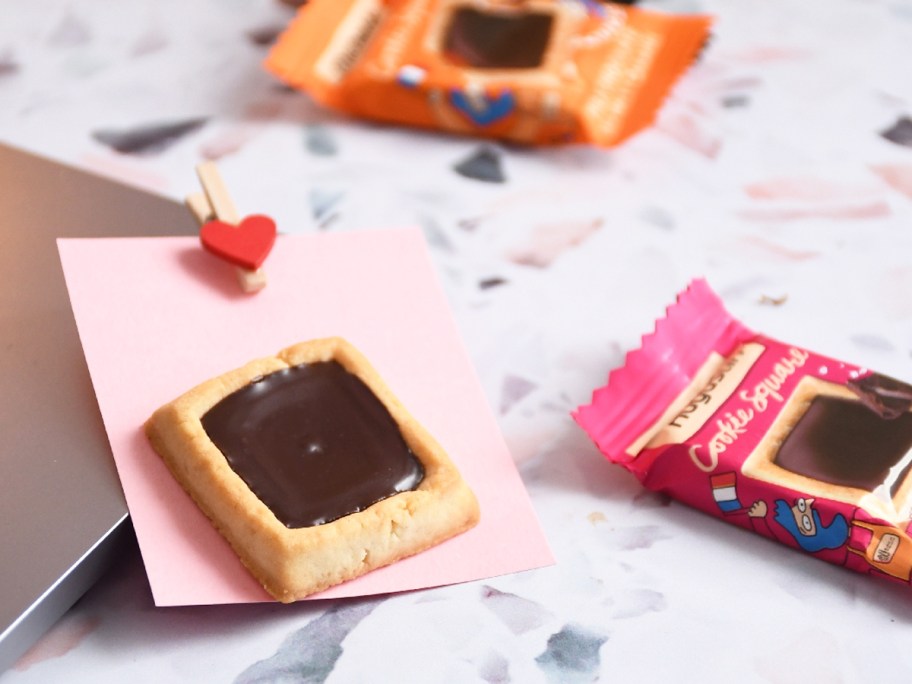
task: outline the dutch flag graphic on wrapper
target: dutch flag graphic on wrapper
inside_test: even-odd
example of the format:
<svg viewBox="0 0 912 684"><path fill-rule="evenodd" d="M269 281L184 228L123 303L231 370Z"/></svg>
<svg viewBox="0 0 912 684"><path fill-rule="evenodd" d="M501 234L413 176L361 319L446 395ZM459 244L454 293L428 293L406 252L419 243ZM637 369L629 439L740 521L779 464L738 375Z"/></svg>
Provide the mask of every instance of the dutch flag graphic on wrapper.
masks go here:
<svg viewBox="0 0 912 684"><path fill-rule="evenodd" d="M742 509L743 507L738 499L736 485L736 472L729 472L711 476L710 481L713 493L713 498L723 513L731 513Z"/></svg>

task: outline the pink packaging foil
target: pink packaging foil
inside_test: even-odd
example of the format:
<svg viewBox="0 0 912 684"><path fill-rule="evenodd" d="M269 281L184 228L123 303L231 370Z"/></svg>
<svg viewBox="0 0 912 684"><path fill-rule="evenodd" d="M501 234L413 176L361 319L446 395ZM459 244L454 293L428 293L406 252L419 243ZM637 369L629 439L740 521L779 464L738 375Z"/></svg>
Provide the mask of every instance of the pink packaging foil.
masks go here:
<svg viewBox="0 0 912 684"><path fill-rule="evenodd" d="M633 472L647 488L665 493L693 507L827 561L859 571L909 583L912 576L912 541L908 534L912 500L912 385L754 333L731 316L704 280L694 280L621 367L611 373L606 386L594 391L591 404L578 408L573 416L607 458Z"/></svg>

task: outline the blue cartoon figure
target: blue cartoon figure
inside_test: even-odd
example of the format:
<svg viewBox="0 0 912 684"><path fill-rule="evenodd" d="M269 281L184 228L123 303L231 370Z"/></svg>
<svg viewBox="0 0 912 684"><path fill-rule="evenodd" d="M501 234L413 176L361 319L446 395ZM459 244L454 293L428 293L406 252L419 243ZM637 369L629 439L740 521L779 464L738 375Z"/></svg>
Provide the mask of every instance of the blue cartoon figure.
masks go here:
<svg viewBox="0 0 912 684"><path fill-rule="evenodd" d="M776 499L773 517L777 528L786 530L792 539L804 550L811 553L829 549L837 549L844 545L849 538L849 525L845 517L838 512L828 524L824 524L814 506L814 498L799 498L791 505L783 499ZM748 516L754 520L766 522L768 507L763 500L753 503L748 511ZM773 527L766 524L771 535L778 538L780 536Z"/></svg>

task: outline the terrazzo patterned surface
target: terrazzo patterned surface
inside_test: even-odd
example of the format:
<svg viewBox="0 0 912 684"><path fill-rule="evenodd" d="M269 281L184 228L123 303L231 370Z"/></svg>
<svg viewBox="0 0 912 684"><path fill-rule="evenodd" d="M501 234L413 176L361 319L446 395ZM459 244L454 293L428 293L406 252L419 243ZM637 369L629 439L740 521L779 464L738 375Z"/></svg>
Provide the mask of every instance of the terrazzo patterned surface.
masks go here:
<svg viewBox="0 0 912 684"><path fill-rule="evenodd" d="M641 488L630 475L605 461L568 416L606 378L691 277L704 275L742 321L769 335L912 382L912 2L897 0L818 0L735 3L718 0L658 0L645 6L669 12L704 12L717 16L713 41L665 104L654 126L612 151L581 147L533 150L353 121L325 111L276 83L259 65L292 10L273 0L134 1L34 0L0 8L0 140L179 200L196 186L194 164L216 159L241 211L270 213L285 232L350 231L409 224L421 225L469 353L557 558L555 567L475 583L365 600L162 610L154 608L137 551L133 550L1 679L2 684L41 682L357 682L361 681L522 682L654 681L840 682L905 681L912 668L912 590L839 569L727 526Z"/></svg>

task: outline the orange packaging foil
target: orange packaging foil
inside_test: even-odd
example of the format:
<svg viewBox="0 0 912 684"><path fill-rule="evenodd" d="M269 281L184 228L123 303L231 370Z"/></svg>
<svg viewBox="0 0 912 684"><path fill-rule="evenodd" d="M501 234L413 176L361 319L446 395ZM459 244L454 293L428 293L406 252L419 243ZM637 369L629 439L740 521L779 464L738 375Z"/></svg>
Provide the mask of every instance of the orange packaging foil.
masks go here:
<svg viewBox="0 0 912 684"><path fill-rule="evenodd" d="M650 124L674 81L689 67L709 36L710 17L670 15L590 0L309 0L266 59L266 67L286 83L304 90L323 105L360 117L530 144L587 143L612 146Z"/></svg>
<svg viewBox="0 0 912 684"><path fill-rule="evenodd" d="M697 279L682 293L638 349L630 352L624 365L611 373L607 385L595 391L591 404L579 408L573 416L608 459L633 472L648 489L660 491L699 510L828 562L886 579L912 584L912 385L751 331L728 313L705 281Z"/></svg>

